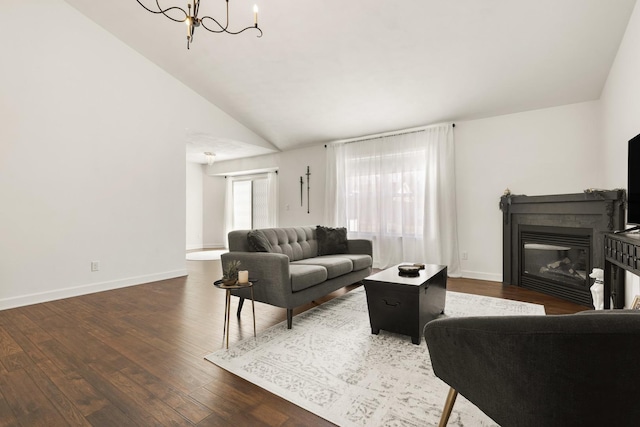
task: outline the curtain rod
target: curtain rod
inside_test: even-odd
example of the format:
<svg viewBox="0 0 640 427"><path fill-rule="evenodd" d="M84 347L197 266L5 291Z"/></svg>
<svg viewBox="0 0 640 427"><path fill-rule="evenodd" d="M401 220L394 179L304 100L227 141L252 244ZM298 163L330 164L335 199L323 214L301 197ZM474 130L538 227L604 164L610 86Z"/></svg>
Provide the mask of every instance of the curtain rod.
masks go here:
<svg viewBox="0 0 640 427"><path fill-rule="evenodd" d="M389 133L374 135L367 137L357 138L344 140L340 141L331 142L337 144L346 144L366 141L390 137L403 135L423 132L431 126L428 126L420 129L401 131L393 133ZM452 127L456 128L455 127L455 123L452 123ZM325 148L329 145L325 144L324 146Z"/></svg>

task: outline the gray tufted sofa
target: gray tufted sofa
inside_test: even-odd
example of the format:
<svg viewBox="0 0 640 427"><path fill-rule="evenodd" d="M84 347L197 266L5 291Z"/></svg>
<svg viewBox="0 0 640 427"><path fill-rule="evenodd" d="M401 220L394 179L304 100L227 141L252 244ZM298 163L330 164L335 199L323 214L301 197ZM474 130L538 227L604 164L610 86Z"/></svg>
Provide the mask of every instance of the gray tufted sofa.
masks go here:
<svg viewBox="0 0 640 427"><path fill-rule="evenodd" d="M361 239L347 240L347 253L318 256L318 244L315 227L292 227L261 229L271 245L270 252L254 252L249 243L247 237L251 230L235 230L228 234L229 252L221 255L223 266L233 259L241 262L240 270L248 270L250 278L256 280L254 287L254 300L287 309L287 327L292 328L293 308L307 303L345 286L358 282L370 275L372 266L372 241ZM245 298L251 298L249 289L232 290L233 295L240 297L238 315Z"/></svg>

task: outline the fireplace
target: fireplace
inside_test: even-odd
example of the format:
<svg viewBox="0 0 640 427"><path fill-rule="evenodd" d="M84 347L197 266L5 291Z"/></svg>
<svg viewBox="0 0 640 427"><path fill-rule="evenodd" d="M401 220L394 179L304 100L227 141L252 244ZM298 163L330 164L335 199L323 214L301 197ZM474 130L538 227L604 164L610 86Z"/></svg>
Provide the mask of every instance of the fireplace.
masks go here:
<svg viewBox="0 0 640 427"><path fill-rule="evenodd" d="M591 283L588 275L591 271L591 263L592 229L583 228L555 227L528 225L520 225L519 230L519 246L520 250L519 259L519 283L525 287L573 301L578 301L584 305L591 305L590 287Z"/></svg>
<svg viewBox="0 0 640 427"><path fill-rule="evenodd" d="M500 207L503 212L503 282L535 290L586 306L592 306L590 287L593 282L588 275L593 268L604 268L604 242L603 233L620 229L624 224L624 190L608 191L588 191L578 194L540 196L506 195L501 198ZM624 286L617 277L617 286Z"/></svg>

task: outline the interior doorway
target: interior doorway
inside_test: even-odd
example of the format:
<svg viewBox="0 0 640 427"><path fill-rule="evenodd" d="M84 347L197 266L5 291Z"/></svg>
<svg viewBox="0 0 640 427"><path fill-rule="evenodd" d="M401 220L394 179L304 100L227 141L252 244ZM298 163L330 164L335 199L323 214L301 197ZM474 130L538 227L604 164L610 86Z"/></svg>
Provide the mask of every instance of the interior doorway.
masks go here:
<svg viewBox="0 0 640 427"><path fill-rule="evenodd" d="M265 228L276 226L277 198L277 173L272 172L258 175L228 177L229 181L227 188L231 195L227 199L227 206L228 222L228 230Z"/></svg>

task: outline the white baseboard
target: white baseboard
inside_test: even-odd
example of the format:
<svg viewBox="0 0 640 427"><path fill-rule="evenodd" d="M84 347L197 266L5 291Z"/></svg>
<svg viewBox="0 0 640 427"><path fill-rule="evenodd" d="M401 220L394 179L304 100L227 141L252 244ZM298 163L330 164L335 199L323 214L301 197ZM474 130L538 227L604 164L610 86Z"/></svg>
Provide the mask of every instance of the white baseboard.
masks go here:
<svg viewBox="0 0 640 427"><path fill-rule="evenodd" d="M224 243L207 243L209 244L204 244L203 247L205 249L217 249L226 248L226 244Z"/></svg>
<svg viewBox="0 0 640 427"><path fill-rule="evenodd" d="M19 296L15 297L0 299L0 310L13 308L40 303L61 299L94 293L109 290L169 279L188 275L186 268L172 271L140 276L131 277L112 281L88 284L79 286L38 293Z"/></svg>
<svg viewBox="0 0 640 427"><path fill-rule="evenodd" d="M502 274L488 273L482 272L466 271L462 270L462 277L472 279L490 281L499 282L503 282Z"/></svg>
<svg viewBox="0 0 640 427"><path fill-rule="evenodd" d="M202 243L198 243L194 244L187 244L186 246L186 250L191 250L202 249L203 247Z"/></svg>

